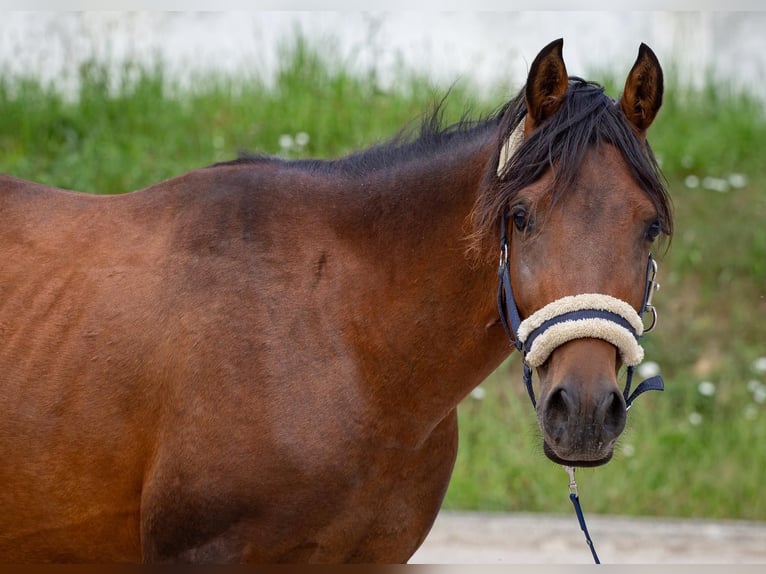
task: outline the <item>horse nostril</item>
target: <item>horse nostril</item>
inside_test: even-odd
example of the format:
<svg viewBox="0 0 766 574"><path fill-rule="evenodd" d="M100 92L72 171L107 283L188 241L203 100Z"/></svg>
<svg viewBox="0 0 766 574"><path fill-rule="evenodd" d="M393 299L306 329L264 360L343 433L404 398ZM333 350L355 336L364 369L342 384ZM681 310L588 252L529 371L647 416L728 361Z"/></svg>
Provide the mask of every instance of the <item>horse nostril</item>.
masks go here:
<svg viewBox="0 0 766 574"><path fill-rule="evenodd" d="M545 404L543 415L545 421L545 425L551 438L557 443L564 437L566 429L573 408L572 397L562 386L551 393Z"/></svg>
<svg viewBox="0 0 766 574"><path fill-rule="evenodd" d="M623 431L626 421L626 408L624 400L622 396L618 391L614 390L606 394L598 407L596 420L603 422L605 434L610 438L615 438Z"/></svg>

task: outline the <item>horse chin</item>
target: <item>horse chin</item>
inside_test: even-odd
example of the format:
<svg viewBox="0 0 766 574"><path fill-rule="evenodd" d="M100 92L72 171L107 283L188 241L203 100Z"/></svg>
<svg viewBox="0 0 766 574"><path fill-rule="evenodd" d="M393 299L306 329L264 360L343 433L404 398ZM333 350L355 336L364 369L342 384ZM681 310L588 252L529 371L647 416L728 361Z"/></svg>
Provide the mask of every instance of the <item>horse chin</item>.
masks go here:
<svg viewBox="0 0 766 574"><path fill-rule="evenodd" d="M546 456L555 463L566 466L577 467L594 467L603 465L609 462L613 455L613 450L610 450L605 456L601 457L588 458L566 459L560 456L550 447L548 443L544 441L543 444L543 449Z"/></svg>

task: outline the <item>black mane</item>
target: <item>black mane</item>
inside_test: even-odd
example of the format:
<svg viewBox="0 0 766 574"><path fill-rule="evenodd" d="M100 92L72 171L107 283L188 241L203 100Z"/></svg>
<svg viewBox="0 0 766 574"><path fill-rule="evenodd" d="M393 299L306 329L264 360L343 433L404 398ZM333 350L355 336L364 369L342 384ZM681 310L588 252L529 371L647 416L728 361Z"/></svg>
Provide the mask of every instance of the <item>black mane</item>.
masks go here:
<svg viewBox="0 0 766 574"><path fill-rule="evenodd" d="M392 138L386 141L336 159L305 159L287 160L261 154L244 154L234 160L215 164L213 167L224 165L250 164L265 161L279 161L284 162L294 168L323 173L342 173L352 175L361 175L377 170L390 168L397 164L444 153L450 146L456 146L480 137L488 137L498 129L509 104L485 117L478 119L469 119L466 113L460 121L446 126L444 125L442 100L429 115L424 116L418 129L404 129Z"/></svg>

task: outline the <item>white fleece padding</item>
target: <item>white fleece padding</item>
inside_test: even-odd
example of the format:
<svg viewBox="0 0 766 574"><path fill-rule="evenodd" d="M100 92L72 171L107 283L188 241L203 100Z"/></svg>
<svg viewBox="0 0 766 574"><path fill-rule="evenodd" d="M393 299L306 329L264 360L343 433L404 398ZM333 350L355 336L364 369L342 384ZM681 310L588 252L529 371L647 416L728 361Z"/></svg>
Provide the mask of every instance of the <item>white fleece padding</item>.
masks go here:
<svg viewBox="0 0 766 574"><path fill-rule="evenodd" d="M498 177L502 176L507 164L522 144L524 140L524 127L525 121L522 120L506 140L501 148L497 170Z"/></svg>
<svg viewBox="0 0 766 574"><path fill-rule="evenodd" d="M565 321L550 327L533 341L532 348L527 350L526 361L532 368L542 365L556 348L569 341L580 338L597 338L610 342L620 351L622 362L629 366L638 365L643 359L644 351L635 338L643 333L643 324L640 316L628 303L608 295L600 294L583 294L573 296L567 296L552 302L542 308L523 321L518 328L518 337L521 342L525 342L528 336L545 322L564 313L583 310L602 310L614 313L625 319L635 329L635 335L617 323L603 318L593 318Z"/></svg>

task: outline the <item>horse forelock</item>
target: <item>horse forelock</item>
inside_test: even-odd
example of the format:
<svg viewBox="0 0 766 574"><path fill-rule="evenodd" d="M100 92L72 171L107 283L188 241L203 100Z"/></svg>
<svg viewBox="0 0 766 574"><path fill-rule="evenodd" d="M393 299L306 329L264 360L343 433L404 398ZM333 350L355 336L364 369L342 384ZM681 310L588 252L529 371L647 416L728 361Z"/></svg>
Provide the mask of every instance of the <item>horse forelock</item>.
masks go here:
<svg viewBox="0 0 766 574"><path fill-rule="evenodd" d="M524 135L526 108L524 99L525 87L506 107L506 116L503 120L498 138L497 166L488 177L477 199L472 216L474 230L473 237L473 249L487 243L480 251L493 254L500 220L519 191L535 182L555 166L553 181L549 189L550 199L546 204L550 207L575 183L586 152L605 142L617 148L627 163L634 178L649 197L657 210L663 232L669 237L672 233L672 211L664 180L650 146L639 139L631 129L615 101L604 93L604 86L572 76L566 97L560 109L526 139Z"/></svg>

